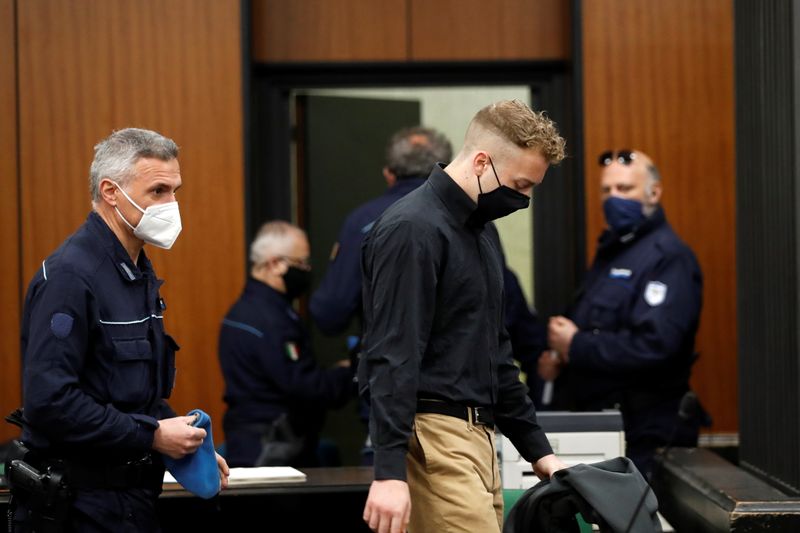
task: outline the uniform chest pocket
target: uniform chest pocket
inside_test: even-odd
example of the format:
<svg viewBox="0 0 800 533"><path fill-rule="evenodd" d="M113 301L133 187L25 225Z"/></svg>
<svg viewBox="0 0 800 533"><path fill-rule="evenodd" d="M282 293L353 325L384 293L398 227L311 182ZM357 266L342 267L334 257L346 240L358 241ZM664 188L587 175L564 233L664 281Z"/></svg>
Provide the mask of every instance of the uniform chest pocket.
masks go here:
<svg viewBox="0 0 800 533"><path fill-rule="evenodd" d="M152 376L153 370L153 356L150 342L144 338L137 338L133 339L112 339L115 353L112 374L110 392L111 398L115 403L138 404L146 403L152 394L153 384Z"/></svg>
<svg viewBox="0 0 800 533"><path fill-rule="evenodd" d="M622 282L616 282L614 283L608 283L601 287L590 299L591 304L589 318L590 328L605 331L617 331L623 322L626 304L630 297L632 289Z"/></svg>

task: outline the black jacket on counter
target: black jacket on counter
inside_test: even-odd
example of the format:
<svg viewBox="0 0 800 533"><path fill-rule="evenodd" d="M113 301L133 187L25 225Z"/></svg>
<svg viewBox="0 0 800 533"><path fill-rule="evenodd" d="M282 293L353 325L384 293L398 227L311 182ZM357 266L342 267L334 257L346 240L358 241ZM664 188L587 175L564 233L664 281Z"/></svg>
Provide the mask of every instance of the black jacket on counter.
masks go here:
<svg viewBox="0 0 800 533"><path fill-rule="evenodd" d="M662 531L657 514L658 505L657 498L630 459L620 457L592 464L581 464L556 472L550 480L543 481L525 492L510 511L504 526L504 533L570 533L580 531L575 516L579 511L586 522L599 524L600 531L611 532L649 533ZM634 514L644 492L648 493L634 520ZM632 527L628 528L633 519Z"/></svg>

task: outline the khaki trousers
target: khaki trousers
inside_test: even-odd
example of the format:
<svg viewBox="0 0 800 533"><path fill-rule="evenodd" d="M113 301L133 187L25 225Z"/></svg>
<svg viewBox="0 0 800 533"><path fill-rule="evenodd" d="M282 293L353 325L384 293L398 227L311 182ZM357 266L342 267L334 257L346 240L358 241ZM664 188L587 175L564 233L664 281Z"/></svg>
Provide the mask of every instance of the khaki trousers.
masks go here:
<svg viewBox="0 0 800 533"><path fill-rule="evenodd" d="M503 515L503 497L495 444L495 434L493 429L445 415L435 414L416 414L407 457L407 474L412 506L408 533L439 533L454 532L477 533L498 533L502 531Z"/></svg>

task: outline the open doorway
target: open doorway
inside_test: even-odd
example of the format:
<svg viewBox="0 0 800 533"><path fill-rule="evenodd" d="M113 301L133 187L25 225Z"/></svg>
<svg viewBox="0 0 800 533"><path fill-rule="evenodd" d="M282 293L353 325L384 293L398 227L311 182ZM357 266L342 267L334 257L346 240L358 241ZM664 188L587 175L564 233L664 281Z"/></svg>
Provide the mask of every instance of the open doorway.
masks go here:
<svg viewBox="0 0 800 533"><path fill-rule="evenodd" d="M403 127L420 125L433 128L445 134L451 142L455 154L461 147L467 124L479 109L492 102L505 99L520 99L536 109L529 86L466 86L462 87L446 87L370 89L345 88L300 90L295 92L295 102L305 102L295 106L295 117L303 113L309 136L297 130L295 148L304 138L309 145L301 148L293 174L294 190L304 189L305 200L296 204L299 209L295 219L308 228L313 248L324 248L321 259L335 242L335 234L347 213L361 203L382 193L385 186L381 173L384 162L385 145L392 133ZM533 258L533 213L537 205L534 200L532 209L515 213L496 222L509 268L517 274L527 300L533 302L534 293ZM308 179L298 179L299 173Z"/></svg>
<svg viewBox="0 0 800 533"><path fill-rule="evenodd" d="M506 99L519 99L531 105L530 88L525 86L487 87L453 87L373 89L330 89L298 90L293 92L294 165L292 175L294 206L293 220L306 229L310 240L314 279L311 292L319 285L332 252L336 247L338 234L347 215L358 206L383 194L388 187L381 172L385 162L385 146L391 135L400 129L419 125L436 129L449 137L455 154L461 147L466 126L477 111L491 102ZM528 303L533 302L533 214L530 208L496 221L509 268L518 276ZM352 426L353 410L349 408L329 414L323 434L337 443L347 463L357 459L351 454L363 441L365 430L363 426L354 431ZM327 364L347 356L348 339L360 335L360 326L355 319L343 333L333 336L325 336L311 322L312 344L318 360Z"/></svg>
<svg viewBox="0 0 800 533"><path fill-rule="evenodd" d="M546 111L560 126L574 155L581 151L571 137L569 76L560 65L516 63L483 65L349 65L259 65L253 72L249 143L247 223L249 234L265 219L281 218L295 221L308 230L311 241L315 276L318 285L345 214L361 203L382 193L387 187L381 175L386 140L400 127L419 124L440 130L451 140L455 152L460 148L466 126L476 110L498 99L517 98ZM573 158L549 171L532 209L502 220L498 226L510 266L518 275L528 302L555 312L570 298L583 267L582 182L577 171L579 159ZM359 422L354 403L330 414L323 434L338 443L343 464L357 464L366 428ZM323 339L315 332L313 341L318 360L325 365L341 357L347 344L344 338ZM534 256L546 256L547 269L535 268ZM351 324L351 333L358 333L359 324Z"/></svg>

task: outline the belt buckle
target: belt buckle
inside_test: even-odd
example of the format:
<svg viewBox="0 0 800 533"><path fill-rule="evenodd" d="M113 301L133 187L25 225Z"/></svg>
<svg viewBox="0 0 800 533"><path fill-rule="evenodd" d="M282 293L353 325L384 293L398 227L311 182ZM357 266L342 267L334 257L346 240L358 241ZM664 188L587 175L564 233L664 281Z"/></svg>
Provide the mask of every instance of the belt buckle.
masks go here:
<svg viewBox="0 0 800 533"><path fill-rule="evenodd" d="M147 466L152 464L152 455L149 453L144 454L144 455L134 459L128 460L125 464L125 466L131 466L136 467L143 466Z"/></svg>
<svg viewBox="0 0 800 533"><path fill-rule="evenodd" d="M126 486L136 486L142 482L145 478L146 473L148 472L153 464L152 456L151 452L137 458L129 460L121 467L122 477L124 478Z"/></svg>
<svg viewBox="0 0 800 533"><path fill-rule="evenodd" d="M483 425L486 423L482 420L481 411L481 407L470 407L471 415L473 424L478 425Z"/></svg>

